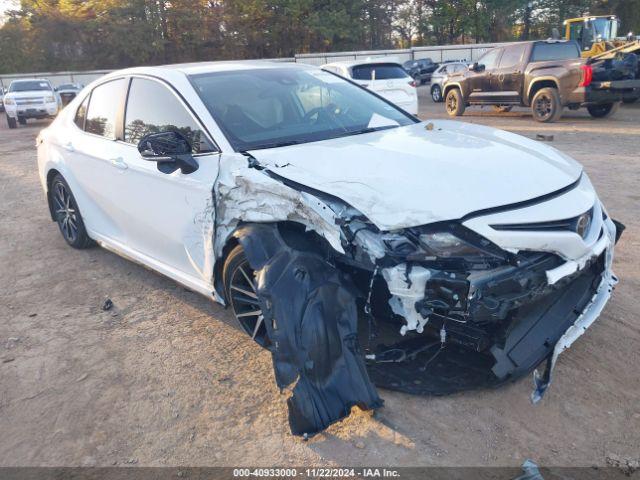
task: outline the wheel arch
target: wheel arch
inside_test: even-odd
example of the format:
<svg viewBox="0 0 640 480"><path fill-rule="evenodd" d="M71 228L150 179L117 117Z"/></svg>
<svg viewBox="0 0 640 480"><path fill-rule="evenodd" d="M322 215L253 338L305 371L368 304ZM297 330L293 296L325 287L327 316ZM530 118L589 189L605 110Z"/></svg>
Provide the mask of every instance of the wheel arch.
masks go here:
<svg viewBox="0 0 640 480"><path fill-rule="evenodd" d="M443 98L446 98L446 96L452 89L456 88L460 90L460 92L464 100L464 91L460 83L454 82L456 83L447 83L442 89L443 93L442 94Z"/></svg>
<svg viewBox="0 0 640 480"><path fill-rule="evenodd" d="M240 223L228 236L214 265L213 280L216 291L226 304L228 303L225 292L223 275L224 267L230 252L238 245L242 246L252 267L257 270L263 266L267 261L279 251L283 244L293 248L318 251L325 256L330 255L333 250L328 241L316 232L307 228L303 223L288 220L262 223Z"/></svg>
<svg viewBox="0 0 640 480"><path fill-rule="evenodd" d="M62 175L57 169L53 168L47 172L46 177L46 192L47 202L51 219L54 223L56 220L54 212L53 200L51 194L51 188L53 180L56 175Z"/></svg>
<svg viewBox="0 0 640 480"><path fill-rule="evenodd" d="M558 94L560 94L559 86L557 80L553 77L540 77L532 82L529 86L526 99L526 106L530 106L533 98L536 93L540 90L544 88L554 88L558 90Z"/></svg>

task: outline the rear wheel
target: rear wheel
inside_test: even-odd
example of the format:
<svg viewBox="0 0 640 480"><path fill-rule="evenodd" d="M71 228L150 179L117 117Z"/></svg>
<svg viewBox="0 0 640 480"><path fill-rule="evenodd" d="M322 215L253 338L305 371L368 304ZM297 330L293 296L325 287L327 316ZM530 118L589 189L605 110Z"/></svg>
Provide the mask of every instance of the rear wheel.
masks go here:
<svg viewBox="0 0 640 480"><path fill-rule="evenodd" d="M21 125L25 125L27 123L26 118L22 117L18 117L18 121Z"/></svg>
<svg viewBox="0 0 640 480"><path fill-rule="evenodd" d="M611 103L598 105L592 105L586 107L590 115L595 118L604 118L612 115L619 109L620 102Z"/></svg>
<svg viewBox="0 0 640 480"><path fill-rule="evenodd" d="M13 118L8 115L6 115L7 122L8 126L10 129L14 129L17 127L17 123L15 118Z"/></svg>
<svg viewBox="0 0 640 480"><path fill-rule="evenodd" d="M51 183L50 192L54 217L67 244L76 249L82 249L90 247L93 243L86 231L83 220L72 192L64 178L60 174L56 175Z"/></svg>
<svg viewBox="0 0 640 480"><path fill-rule="evenodd" d="M559 119L562 113L562 107L559 95L557 89L548 87L549 88L543 88L537 91L532 99L531 106L533 117L536 121L543 122L554 122Z"/></svg>
<svg viewBox="0 0 640 480"><path fill-rule="evenodd" d="M268 345L268 337L257 293L257 283L254 271L247 260L241 245L236 245L229 254L226 259L223 270L223 278L227 302L232 308L234 315L244 330L259 344L263 346Z"/></svg>
<svg viewBox="0 0 640 480"><path fill-rule="evenodd" d="M457 88L453 88L447 92L446 97L445 104L445 108L449 116L463 116L465 109L465 105L460 90Z"/></svg>
<svg viewBox="0 0 640 480"><path fill-rule="evenodd" d="M442 95L442 91L440 86L436 84L436 85L432 86L431 91L431 96L433 101L437 103L442 102L443 100Z"/></svg>

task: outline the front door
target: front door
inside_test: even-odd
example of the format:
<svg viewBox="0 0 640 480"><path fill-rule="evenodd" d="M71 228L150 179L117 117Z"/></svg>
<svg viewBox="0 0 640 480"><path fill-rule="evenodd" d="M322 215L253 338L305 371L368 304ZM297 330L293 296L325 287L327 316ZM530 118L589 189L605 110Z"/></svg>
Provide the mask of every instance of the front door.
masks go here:
<svg viewBox="0 0 640 480"><path fill-rule="evenodd" d="M129 247L144 255L154 267L188 283L210 287L213 267L211 261L214 221L213 187L219 166L219 151L204 129L191 113L187 104L166 84L159 80L135 76L131 81L124 118L124 132L122 146L127 150L123 157L127 166L122 178L123 187L117 196L122 207L118 221L123 225ZM143 159L136 146L145 134L176 130L190 140L193 155L199 166L195 173L183 174L179 169L169 174L160 172L156 162Z"/></svg>

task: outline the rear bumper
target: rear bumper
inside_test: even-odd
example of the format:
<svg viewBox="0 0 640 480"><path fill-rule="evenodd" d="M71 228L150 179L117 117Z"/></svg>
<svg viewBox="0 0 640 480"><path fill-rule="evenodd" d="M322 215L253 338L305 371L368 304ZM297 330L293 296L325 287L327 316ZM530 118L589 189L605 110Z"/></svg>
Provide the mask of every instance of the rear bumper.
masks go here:
<svg viewBox="0 0 640 480"><path fill-rule="evenodd" d="M640 78L633 80L626 80L610 81L594 82L587 87L579 87L570 93L563 103L568 104L575 104L586 105L611 103L621 101L626 98L635 98L640 96Z"/></svg>

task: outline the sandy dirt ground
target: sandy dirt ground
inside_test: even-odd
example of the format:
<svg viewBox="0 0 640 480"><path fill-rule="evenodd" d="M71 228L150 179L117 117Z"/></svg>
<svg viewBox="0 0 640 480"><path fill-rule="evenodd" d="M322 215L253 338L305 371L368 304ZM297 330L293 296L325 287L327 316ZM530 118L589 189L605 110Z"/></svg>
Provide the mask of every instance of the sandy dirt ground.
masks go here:
<svg viewBox="0 0 640 480"><path fill-rule="evenodd" d="M627 225L614 262L620 283L600 320L559 360L553 384L542 404L533 407L528 399L532 385L530 377L505 388L436 398L413 396L381 390L386 406L372 415L360 411L307 442L290 435L285 402L275 385L270 357L237 329L229 312L167 279L100 248L78 251L68 248L49 216L36 173L35 136L48 123L30 121L27 126L8 131L3 117L0 122L0 465L187 465L198 466L221 465L465 465L518 466L527 456L546 466L605 465L616 459L631 460L640 458L640 200L640 105L623 107L612 120L592 120L584 111L568 112L558 124L537 125L524 108L506 115L471 108L461 120L503 128L533 138L539 133L554 136L553 145L582 162L612 215ZM422 118L445 118L442 104L432 103L424 86L420 89ZM100 307L107 296L113 300L114 308L104 313Z"/></svg>

